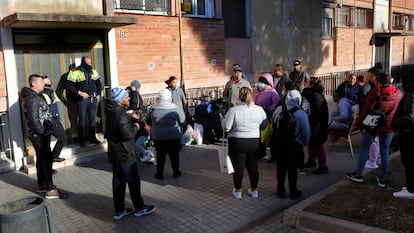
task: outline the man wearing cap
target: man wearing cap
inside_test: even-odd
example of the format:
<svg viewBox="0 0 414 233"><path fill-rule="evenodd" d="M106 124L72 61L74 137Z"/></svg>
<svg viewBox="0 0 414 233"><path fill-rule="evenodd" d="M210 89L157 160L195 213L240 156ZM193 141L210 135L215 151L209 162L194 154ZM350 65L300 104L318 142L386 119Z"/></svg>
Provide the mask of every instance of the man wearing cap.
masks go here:
<svg viewBox="0 0 414 233"><path fill-rule="evenodd" d="M106 131L105 135L108 141L108 161L112 164L113 180L112 178L113 194L113 201L115 209L114 219L119 220L128 215L133 213L132 208L125 208L125 194L126 184L128 184L132 203L135 209L134 216L138 217L152 213L154 209L154 205L145 205L141 195L140 179L136 157L135 136L139 128L139 123L132 123L131 119L126 112L126 108L129 104L129 97L127 91L118 87L111 89L111 98L107 100L106 107Z"/></svg>
<svg viewBox="0 0 414 233"><path fill-rule="evenodd" d="M130 88L129 86L127 89L129 92L129 99L130 97L128 109L133 110L139 110L144 113L146 113L146 107L145 107L143 99L139 92L141 87L141 83L137 80L133 80L130 84Z"/></svg>
<svg viewBox="0 0 414 233"><path fill-rule="evenodd" d="M233 69L233 75L231 80L227 82L225 86L223 95L224 99L229 106L230 107L236 106L239 102L239 91L242 87L246 87L251 88L251 87L250 83L246 80L242 79L242 68L239 66L235 66Z"/></svg>
<svg viewBox="0 0 414 233"><path fill-rule="evenodd" d="M290 80L295 83L296 89L300 92L302 92L305 80L308 78L308 74L305 71L301 70L301 62L298 60L293 61L294 69L289 75Z"/></svg>

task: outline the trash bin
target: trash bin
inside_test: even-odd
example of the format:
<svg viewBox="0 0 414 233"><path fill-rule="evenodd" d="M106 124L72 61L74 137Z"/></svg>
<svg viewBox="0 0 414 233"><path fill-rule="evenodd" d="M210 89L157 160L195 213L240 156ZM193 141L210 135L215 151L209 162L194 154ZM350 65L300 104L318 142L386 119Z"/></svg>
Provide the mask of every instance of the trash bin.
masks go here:
<svg viewBox="0 0 414 233"><path fill-rule="evenodd" d="M53 233L52 221L49 208L45 205L45 201L42 197L38 196L29 196L13 200L0 204L0 233L24 233L28 232L39 233L47 233L45 232Z"/></svg>

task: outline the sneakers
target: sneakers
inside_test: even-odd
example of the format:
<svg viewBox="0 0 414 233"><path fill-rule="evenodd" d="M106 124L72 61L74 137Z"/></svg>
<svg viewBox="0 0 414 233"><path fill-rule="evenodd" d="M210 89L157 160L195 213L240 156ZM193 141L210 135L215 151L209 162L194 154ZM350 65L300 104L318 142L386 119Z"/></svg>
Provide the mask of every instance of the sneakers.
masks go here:
<svg viewBox="0 0 414 233"><path fill-rule="evenodd" d="M54 162L61 162L65 161L65 158L57 157L58 158L54 158L53 161Z"/></svg>
<svg viewBox="0 0 414 233"><path fill-rule="evenodd" d="M362 176L359 176L355 173L357 172L352 172L354 173L347 173L346 176L347 179L357 183L361 183L365 181L364 180Z"/></svg>
<svg viewBox="0 0 414 233"><path fill-rule="evenodd" d="M257 189L254 191L251 190L251 188L248 189L248 194L253 198L258 198L258 190Z"/></svg>
<svg viewBox="0 0 414 233"><path fill-rule="evenodd" d="M326 166L322 166L324 167L319 167L315 170L312 171L312 173L317 175L324 174L328 173L328 167Z"/></svg>
<svg viewBox="0 0 414 233"><path fill-rule="evenodd" d="M403 198L410 199L414 200L414 192L409 192L406 187L403 187L401 191L397 192L394 192L393 195L394 197L399 198Z"/></svg>
<svg viewBox="0 0 414 233"><path fill-rule="evenodd" d="M241 199L242 197L242 191L237 192L235 188L232 190L232 193L235 199Z"/></svg>
<svg viewBox="0 0 414 233"><path fill-rule="evenodd" d="M144 215L148 215L152 213L154 211L155 207L152 205L145 205L139 210L137 210L134 214L135 217L140 217Z"/></svg>
<svg viewBox="0 0 414 233"><path fill-rule="evenodd" d="M305 170L304 172L303 168L299 168L298 170L298 174L301 175L306 175Z"/></svg>
<svg viewBox="0 0 414 233"><path fill-rule="evenodd" d="M316 167L316 162L312 161L310 161L306 162L303 166L303 168L312 168Z"/></svg>
<svg viewBox="0 0 414 233"><path fill-rule="evenodd" d="M376 178L377 182L377 185L382 188L385 188L386 187L385 182L386 181L382 181L379 177Z"/></svg>
<svg viewBox="0 0 414 233"><path fill-rule="evenodd" d="M48 199L54 199L59 198L59 194L57 189L55 189L57 188L46 191L45 198Z"/></svg>
<svg viewBox="0 0 414 233"><path fill-rule="evenodd" d="M378 166L375 161L367 160L366 165L365 163L365 168L370 169L377 169L378 167Z"/></svg>
<svg viewBox="0 0 414 233"><path fill-rule="evenodd" d="M124 208L123 211L116 213L115 212L114 218L115 220L119 220L126 216L127 216L131 214L132 214L133 211L132 208Z"/></svg>

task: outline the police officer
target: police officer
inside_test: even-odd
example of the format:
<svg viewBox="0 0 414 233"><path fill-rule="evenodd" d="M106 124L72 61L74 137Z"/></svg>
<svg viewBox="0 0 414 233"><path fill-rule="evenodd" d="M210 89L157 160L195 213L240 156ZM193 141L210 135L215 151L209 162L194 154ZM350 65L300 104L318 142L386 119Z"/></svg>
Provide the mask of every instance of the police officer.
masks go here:
<svg viewBox="0 0 414 233"><path fill-rule="evenodd" d="M59 100L55 92L51 88L51 82L48 76L42 76L45 86L42 95L49 107L49 111L51 112L52 116L52 129L51 133L57 140L57 141L52 151L53 162L61 162L65 161L65 158L60 158L59 156L63 148L67 141L67 136L62 124L61 125L58 109L57 103Z"/></svg>
<svg viewBox="0 0 414 233"><path fill-rule="evenodd" d="M90 143L99 144L100 142L96 137L95 133L96 129L96 121L97 103L99 99L102 89L102 85L99 78L99 74L92 67L92 62L90 57L86 56L82 57L80 66L77 67L69 72L67 79L67 91L72 95L77 97L78 113L79 114L78 129L79 142L81 147L85 147L85 137L84 133L86 129L87 117L88 119L88 135Z"/></svg>

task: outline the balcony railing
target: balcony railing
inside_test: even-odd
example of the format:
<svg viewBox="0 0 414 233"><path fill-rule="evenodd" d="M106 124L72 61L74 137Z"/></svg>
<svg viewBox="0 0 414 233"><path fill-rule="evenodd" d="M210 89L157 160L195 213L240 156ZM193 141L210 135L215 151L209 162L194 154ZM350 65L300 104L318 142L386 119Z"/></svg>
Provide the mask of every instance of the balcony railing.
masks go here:
<svg viewBox="0 0 414 233"><path fill-rule="evenodd" d="M133 11L154 12L160 12L167 13L169 9L169 1L167 0L114 0L114 10L117 11L124 11L122 10Z"/></svg>

